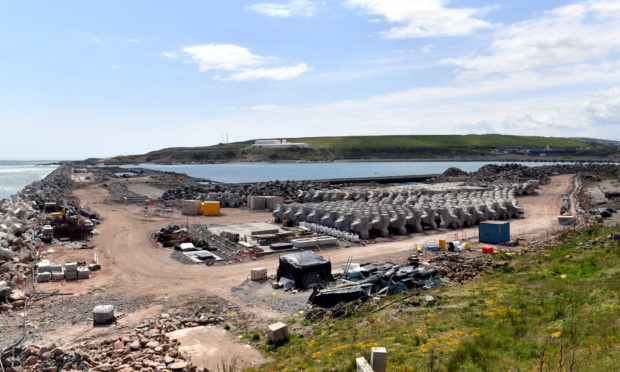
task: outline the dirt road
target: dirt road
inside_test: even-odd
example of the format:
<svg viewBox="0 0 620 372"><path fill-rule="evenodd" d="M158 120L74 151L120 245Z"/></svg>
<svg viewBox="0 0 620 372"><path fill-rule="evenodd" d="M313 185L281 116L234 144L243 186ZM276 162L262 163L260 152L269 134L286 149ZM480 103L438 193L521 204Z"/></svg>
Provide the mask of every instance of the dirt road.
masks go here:
<svg viewBox="0 0 620 372"><path fill-rule="evenodd" d="M278 256L272 256L256 261L221 266L185 265L170 258L170 250L159 247L150 237L151 233L171 223L186 224L188 219L179 215L145 216L143 207L103 204L108 192L102 186L94 185L76 191L75 195L84 203L88 204L103 216L104 221L98 228L102 233L92 239L98 253L103 269L87 281L59 283L46 283L41 285L41 290L54 290L71 291L79 294L94 286L105 286L107 291L111 291L123 296L176 296L188 294L203 294L220 296L265 319L281 318L282 314L266 309L250 305L235 297L231 289L249 277L250 269L256 267L267 267L270 273L274 273L278 263ZM540 189L538 194L519 198L520 204L524 207L526 219L511 221L511 231L526 235L538 233L555 227L563 193L569 188L571 175L552 177L551 182ZM477 226L459 232L447 231L413 235L405 240L334 250L326 250L320 253L330 259L336 269L351 256L354 262L366 261L378 257L394 254L406 254L414 245L451 235L457 237L461 234L471 237L477 235ZM241 209L223 209L225 215L218 217L197 217L189 219L189 223L224 223L229 221L252 222L264 222L272 217L267 213L254 213ZM50 257L53 261L62 262L66 253L59 253Z"/></svg>

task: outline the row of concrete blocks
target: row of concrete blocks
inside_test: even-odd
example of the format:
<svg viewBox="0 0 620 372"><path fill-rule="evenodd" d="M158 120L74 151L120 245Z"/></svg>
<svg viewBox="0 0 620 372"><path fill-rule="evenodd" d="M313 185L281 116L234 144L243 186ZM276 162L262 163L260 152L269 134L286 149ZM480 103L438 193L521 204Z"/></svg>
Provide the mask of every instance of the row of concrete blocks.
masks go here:
<svg viewBox="0 0 620 372"><path fill-rule="evenodd" d="M44 282L65 280L70 281L75 280L88 279L90 276L90 272L88 268L84 267L80 267L75 271L58 271L48 272L50 271L42 272L37 273L37 282L42 283Z"/></svg>
<svg viewBox="0 0 620 372"><path fill-rule="evenodd" d="M424 195L450 194L456 197L460 196L467 197L467 194L473 194L502 189L512 192L516 196L532 194L539 185L538 181L527 181L529 182L496 185L482 189L469 191L455 190L454 186L443 191L439 190L428 190L415 185L408 188L398 187L394 188L370 189L363 190L355 189L325 190L316 190L300 191L298 195L297 200L301 202L311 202L332 201L347 200L360 201L379 202L385 199L385 203L393 203L400 204L411 203L417 196Z"/></svg>
<svg viewBox="0 0 620 372"><path fill-rule="evenodd" d="M37 264L37 282L47 282L51 280L55 281L64 279L69 280L88 279L90 276L90 272L88 268L84 267L78 267L77 262L69 262L65 264L64 271L62 265L54 264L44 260Z"/></svg>
<svg viewBox="0 0 620 372"><path fill-rule="evenodd" d="M319 237L303 238L295 239L291 240L292 245L297 248L309 248L327 246L333 245L337 244L337 239L333 237L327 236L321 236Z"/></svg>
<svg viewBox="0 0 620 372"><path fill-rule="evenodd" d="M391 233L406 234L410 232L420 232L426 229L434 230L438 228L457 228L473 226L484 220L491 220L508 219L518 217L522 214L523 210L508 200L504 200L477 205L471 205L466 208L458 207L430 205L421 208L410 205L381 205L356 202L337 202L310 204L294 204L278 206L273 213L275 221L290 220L297 223L308 222L359 235L360 239L368 239L373 229L377 235L386 237Z"/></svg>
<svg viewBox="0 0 620 372"><path fill-rule="evenodd" d="M333 228L303 221L299 222L299 226L310 230L314 232L323 234L328 235L332 237L342 239L351 242L356 243L360 241L360 239L358 235Z"/></svg>

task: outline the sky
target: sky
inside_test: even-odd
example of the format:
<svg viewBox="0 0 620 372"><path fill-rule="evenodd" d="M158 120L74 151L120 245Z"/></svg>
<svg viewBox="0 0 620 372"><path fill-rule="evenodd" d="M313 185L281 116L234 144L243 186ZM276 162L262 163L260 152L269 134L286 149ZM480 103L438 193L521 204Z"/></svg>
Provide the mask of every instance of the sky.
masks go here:
<svg viewBox="0 0 620 372"><path fill-rule="evenodd" d="M620 1L448 0L193 0L19 1L0 0L0 159L75 159L142 153L167 147L201 146L260 138L400 134L480 134L484 133L620 139Z"/></svg>

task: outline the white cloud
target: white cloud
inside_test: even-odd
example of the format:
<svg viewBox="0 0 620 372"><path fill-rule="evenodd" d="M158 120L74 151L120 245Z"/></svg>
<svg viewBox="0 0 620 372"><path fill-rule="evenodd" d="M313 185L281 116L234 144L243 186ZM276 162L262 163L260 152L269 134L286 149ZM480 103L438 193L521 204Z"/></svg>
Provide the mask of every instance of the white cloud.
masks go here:
<svg viewBox="0 0 620 372"><path fill-rule="evenodd" d="M423 46L420 51L424 54L427 54L431 52L434 48L432 44L427 44Z"/></svg>
<svg viewBox="0 0 620 372"><path fill-rule="evenodd" d="M198 45L182 48L182 52L189 55L191 63L197 64L200 71L208 71L212 70L216 71L215 77L219 80L236 81L235 82L262 79L285 80L297 77L310 69L308 65L304 63L288 66L274 66L281 61L274 57L266 57L254 54L247 48L231 44L206 44L204 45Z"/></svg>
<svg viewBox="0 0 620 372"><path fill-rule="evenodd" d="M118 64L115 64L111 65L111 68L114 69L121 69L121 66L117 65Z"/></svg>
<svg viewBox="0 0 620 372"><path fill-rule="evenodd" d="M464 8L449 8L447 0L426 0L422 1L404 0L347 0L345 4L350 7L362 9L368 14L382 16L387 22L399 25L381 33L385 37L391 39L468 35L482 29L493 28L492 24L477 17L484 14L488 9Z"/></svg>
<svg viewBox="0 0 620 372"><path fill-rule="evenodd" d="M317 6L315 2L310 0L291 0L279 3L269 2L256 4L248 7L248 9L267 16L285 18L296 16L304 16L309 17L314 16L317 12Z"/></svg>
<svg viewBox="0 0 620 372"><path fill-rule="evenodd" d="M301 74L310 70L309 66L305 63L300 63L296 65L272 68L267 68L245 69L239 72L234 73L226 77L221 78L221 80L241 81L262 79L266 78L276 80L287 80L298 77Z"/></svg>
<svg viewBox="0 0 620 372"><path fill-rule="evenodd" d="M139 43L143 41L139 39L134 39L131 38L123 40L128 43Z"/></svg>
<svg viewBox="0 0 620 372"><path fill-rule="evenodd" d="M611 125L618 126L620 123L620 88L616 87L600 93L584 104L584 113L591 123L598 125Z"/></svg>
<svg viewBox="0 0 620 372"><path fill-rule="evenodd" d="M545 13L541 17L509 25L499 29L494 36L490 54L447 59L443 63L457 65L464 69L463 78L474 78L492 74L562 66L589 61L600 60L620 51L620 1L584 1L555 9Z"/></svg>
<svg viewBox="0 0 620 372"><path fill-rule="evenodd" d="M162 55L166 57L166 58L175 59L178 57L178 52L162 52Z"/></svg>
<svg viewBox="0 0 620 372"><path fill-rule="evenodd" d="M266 111L275 110L281 107L277 105L257 105L255 106L251 106L246 109L257 111Z"/></svg>

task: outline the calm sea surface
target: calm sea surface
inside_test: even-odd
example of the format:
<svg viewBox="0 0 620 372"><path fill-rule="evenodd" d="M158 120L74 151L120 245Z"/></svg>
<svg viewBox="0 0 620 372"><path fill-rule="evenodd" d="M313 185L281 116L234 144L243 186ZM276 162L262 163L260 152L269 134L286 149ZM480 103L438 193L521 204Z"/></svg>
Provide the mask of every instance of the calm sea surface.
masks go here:
<svg viewBox="0 0 620 372"><path fill-rule="evenodd" d="M485 165L495 162L337 162L335 163L248 163L226 164L165 165L149 164L143 164L138 166L149 169L185 173L190 176L208 179L216 181L229 183L246 182L255 182L279 180L300 180L371 177L434 174L439 174L451 167L456 167L466 171L474 171ZM546 162L519 163L530 166L538 166L554 163ZM124 166L130 168L136 166Z"/></svg>
<svg viewBox="0 0 620 372"><path fill-rule="evenodd" d="M0 199L7 197L20 191L25 186L33 182L41 179L45 177L54 170L58 166L51 166L37 165L47 163L51 161L6 161L0 160Z"/></svg>

